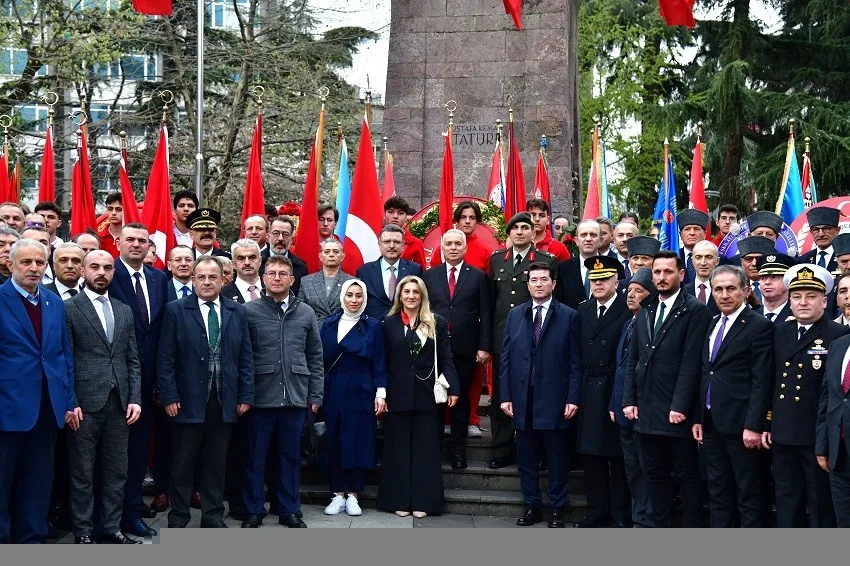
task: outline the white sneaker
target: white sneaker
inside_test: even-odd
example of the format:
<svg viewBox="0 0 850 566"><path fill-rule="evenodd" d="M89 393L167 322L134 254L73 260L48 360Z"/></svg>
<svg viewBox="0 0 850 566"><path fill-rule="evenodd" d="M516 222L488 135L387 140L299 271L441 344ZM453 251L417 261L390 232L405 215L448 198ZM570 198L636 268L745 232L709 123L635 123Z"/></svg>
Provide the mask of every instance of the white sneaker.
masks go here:
<svg viewBox="0 0 850 566"><path fill-rule="evenodd" d="M345 502L346 513L350 516L358 516L362 515L362 511L359 505L357 498L350 494L349 494Z"/></svg>
<svg viewBox="0 0 850 566"><path fill-rule="evenodd" d="M469 425L468 428L468 437L473 438L479 438L483 436L483 434L479 426L473 425Z"/></svg>
<svg viewBox="0 0 850 566"><path fill-rule="evenodd" d="M444 427L443 431L444 435L449 436L451 435L451 426L449 425L444 425Z"/></svg>
<svg viewBox="0 0 850 566"><path fill-rule="evenodd" d="M343 509L346 509L346 499L339 495L335 495L330 503L324 510L324 514L329 515L336 515L340 513Z"/></svg>

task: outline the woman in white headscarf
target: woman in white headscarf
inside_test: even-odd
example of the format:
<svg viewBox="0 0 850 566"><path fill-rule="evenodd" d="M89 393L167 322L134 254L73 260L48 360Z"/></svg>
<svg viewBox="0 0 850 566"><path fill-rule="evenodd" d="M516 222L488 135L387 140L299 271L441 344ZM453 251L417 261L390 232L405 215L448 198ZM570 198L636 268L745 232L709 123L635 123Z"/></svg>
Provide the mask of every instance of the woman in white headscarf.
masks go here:
<svg viewBox="0 0 850 566"><path fill-rule="evenodd" d="M367 302L366 284L358 279L349 279L342 284L340 299L343 310L326 318L322 324L320 332L323 345L325 368L324 401L322 407L326 422L329 447L329 465L330 487L334 495L324 514L335 515L344 510L353 517L362 514L357 497L364 490L367 470L375 468L376 452L377 416L386 411L386 389L387 379L382 328L381 322L364 314Z"/></svg>

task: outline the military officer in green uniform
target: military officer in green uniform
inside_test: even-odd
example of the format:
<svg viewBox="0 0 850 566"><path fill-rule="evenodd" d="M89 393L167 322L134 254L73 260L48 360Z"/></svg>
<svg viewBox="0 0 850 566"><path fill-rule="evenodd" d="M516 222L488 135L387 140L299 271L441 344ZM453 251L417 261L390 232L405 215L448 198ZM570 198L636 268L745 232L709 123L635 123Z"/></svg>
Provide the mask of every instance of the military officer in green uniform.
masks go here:
<svg viewBox="0 0 850 566"><path fill-rule="evenodd" d="M788 269L784 277L794 319L776 326L774 350L776 374L772 408L767 415L767 425L761 443L772 452L778 527L836 527L828 474L818 466L815 451L815 433L822 382L832 341L850 332L850 328L834 322L825 316L826 298L833 286L833 277L824 267L811 264L798 264ZM805 514L808 507L808 522Z"/></svg>
<svg viewBox="0 0 850 566"><path fill-rule="evenodd" d="M493 334L494 352L492 358L492 395L489 412L491 420L492 440L492 459L488 466L493 470L509 465L515 461L513 440L514 432L512 421L500 408L499 359L506 320L511 309L531 299L528 289L528 269L531 264L537 262L545 262L551 264L554 270L556 259L553 255L535 248L532 241L533 227L530 215L525 211L513 216L506 224L509 248L496 250L490 257L489 270L494 304L493 321Z"/></svg>

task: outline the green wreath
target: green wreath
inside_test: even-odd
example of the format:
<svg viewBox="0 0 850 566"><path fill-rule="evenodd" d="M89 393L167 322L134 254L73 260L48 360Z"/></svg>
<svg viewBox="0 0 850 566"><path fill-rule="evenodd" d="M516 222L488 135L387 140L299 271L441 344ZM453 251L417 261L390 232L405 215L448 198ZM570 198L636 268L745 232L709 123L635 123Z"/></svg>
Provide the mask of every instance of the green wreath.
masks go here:
<svg viewBox="0 0 850 566"><path fill-rule="evenodd" d="M488 201L483 204L479 202L482 214L482 221L493 229L497 240L502 243L506 242L505 221L503 210L490 201ZM419 221L413 222L408 225L409 232L417 238L422 239L426 236L428 232L438 225L439 221L439 204L434 204L423 216ZM457 205L453 205L453 212Z"/></svg>

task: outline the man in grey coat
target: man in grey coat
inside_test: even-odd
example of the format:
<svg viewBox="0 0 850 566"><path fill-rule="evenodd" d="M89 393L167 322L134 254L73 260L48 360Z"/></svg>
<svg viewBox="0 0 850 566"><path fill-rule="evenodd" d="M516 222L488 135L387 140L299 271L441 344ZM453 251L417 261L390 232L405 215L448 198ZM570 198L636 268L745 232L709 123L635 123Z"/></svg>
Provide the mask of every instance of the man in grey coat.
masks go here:
<svg viewBox="0 0 850 566"><path fill-rule="evenodd" d="M72 529L77 543L88 544L92 543L94 504L93 479L96 460L100 454L101 474L99 543L132 544L139 542L125 536L120 529L127 472L127 448L130 425L137 421L141 413L141 377L132 310L127 305L109 297L108 290L114 275L114 260L108 252L97 250L88 253L83 261L84 290L65 302L66 320L75 369L75 396L84 414L78 430L68 432L67 446L71 479L70 502Z"/></svg>
<svg viewBox="0 0 850 566"><path fill-rule="evenodd" d="M353 277L342 271L341 266L345 257L342 244L339 240L331 238L321 242L319 258L322 265L322 271L302 277L297 297L306 303L316 312L317 322L320 328L325 318L342 309L339 297L342 283Z"/></svg>
<svg viewBox="0 0 850 566"><path fill-rule="evenodd" d="M308 408L315 413L323 401L324 370L322 346L314 310L290 292L294 279L292 262L287 258L272 256L267 260L264 276L265 296L245 305L254 359L255 401L254 408L246 417L246 444L248 456L243 487L243 502L248 515L242 524L242 528L257 528L265 516L264 473L267 453L273 436L277 431L277 446L273 448L279 467L276 490L280 524L293 528L305 528L307 524L299 517L300 505L299 492L303 430Z"/></svg>

